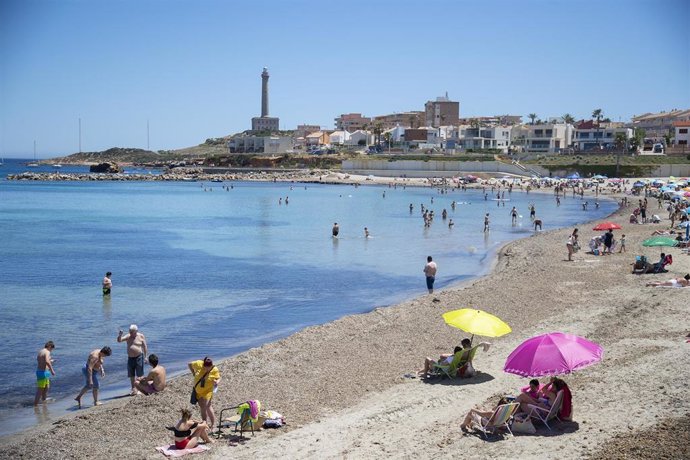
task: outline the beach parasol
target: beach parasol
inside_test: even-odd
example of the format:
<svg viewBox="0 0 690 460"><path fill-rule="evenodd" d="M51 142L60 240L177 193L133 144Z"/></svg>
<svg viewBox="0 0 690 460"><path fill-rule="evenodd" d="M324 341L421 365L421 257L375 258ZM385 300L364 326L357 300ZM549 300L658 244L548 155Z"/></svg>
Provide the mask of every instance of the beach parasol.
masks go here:
<svg viewBox="0 0 690 460"><path fill-rule="evenodd" d="M599 362L603 356L603 348L597 344L575 335L558 332L553 332L528 339L518 346L508 357L504 366L504 371L526 377L554 376L573 372Z"/></svg>
<svg viewBox="0 0 690 460"><path fill-rule="evenodd" d="M594 227L593 230L598 231L605 231L610 230L608 229L615 230L621 229L623 228L619 225L611 222L602 222Z"/></svg>
<svg viewBox="0 0 690 460"><path fill-rule="evenodd" d="M656 236L643 241L642 245L646 247L662 247L667 246L672 247L676 245L677 241L672 238L661 236Z"/></svg>
<svg viewBox="0 0 690 460"><path fill-rule="evenodd" d="M598 179L596 180L603 179L607 179L607 176L598 174L592 177L592 179Z"/></svg>
<svg viewBox="0 0 690 460"><path fill-rule="evenodd" d="M481 310L473 309L460 309L447 312L442 315L447 324L474 335L478 335L490 337L498 337L509 333L513 330L507 324L497 317Z"/></svg>

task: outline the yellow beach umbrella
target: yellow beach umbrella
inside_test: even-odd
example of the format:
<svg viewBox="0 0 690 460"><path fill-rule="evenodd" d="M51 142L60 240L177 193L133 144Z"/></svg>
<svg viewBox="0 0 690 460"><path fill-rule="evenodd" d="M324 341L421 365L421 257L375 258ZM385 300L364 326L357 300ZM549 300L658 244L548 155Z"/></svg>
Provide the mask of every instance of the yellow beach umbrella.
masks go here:
<svg viewBox="0 0 690 460"><path fill-rule="evenodd" d="M513 330L507 324L497 317L481 310L473 309L461 309L450 311L443 314L443 318L448 325L455 327L474 335L478 335L490 337L498 337L509 333Z"/></svg>

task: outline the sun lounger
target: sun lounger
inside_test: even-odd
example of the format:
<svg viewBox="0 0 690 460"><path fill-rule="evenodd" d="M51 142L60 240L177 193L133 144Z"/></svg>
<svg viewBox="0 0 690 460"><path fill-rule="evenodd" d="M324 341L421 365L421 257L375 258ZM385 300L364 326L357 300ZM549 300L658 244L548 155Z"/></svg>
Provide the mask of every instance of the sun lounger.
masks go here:
<svg viewBox="0 0 690 460"><path fill-rule="evenodd" d="M557 393L557 394L553 404L549 410L536 405L531 404L527 405L530 410L529 417L539 421L543 422L550 431L551 429L548 422L554 418L560 422L558 415L560 411L563 400L563 389Z"/></svg>

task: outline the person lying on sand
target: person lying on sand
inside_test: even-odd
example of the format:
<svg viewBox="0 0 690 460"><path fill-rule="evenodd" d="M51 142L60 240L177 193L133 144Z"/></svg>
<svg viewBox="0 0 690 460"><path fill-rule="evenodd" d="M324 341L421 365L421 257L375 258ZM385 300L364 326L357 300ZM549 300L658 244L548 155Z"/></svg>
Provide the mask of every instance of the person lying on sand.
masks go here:
<svg viewBox="0 0 690 460"><path fill-rule="evenodd" d="M690 286L690 274L686 274L683 278L677 278L662 282L651 282L646 284L646 286L650 286L657 287L661 286L666 287L686 287Z"/></svg>

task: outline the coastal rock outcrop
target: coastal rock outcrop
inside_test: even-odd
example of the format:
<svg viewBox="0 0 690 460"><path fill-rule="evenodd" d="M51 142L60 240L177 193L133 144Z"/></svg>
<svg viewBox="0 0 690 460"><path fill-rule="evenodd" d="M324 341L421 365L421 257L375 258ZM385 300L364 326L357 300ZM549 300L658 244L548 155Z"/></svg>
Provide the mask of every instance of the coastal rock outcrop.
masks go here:
<svg viewBox="0 0 690 460"><path fill-rule="evenodd" d="M122 168L116 163L112 162L105 162L94 165L91 165L89 171L95 173L109 173L113 174L122 172Z"/></svg>

